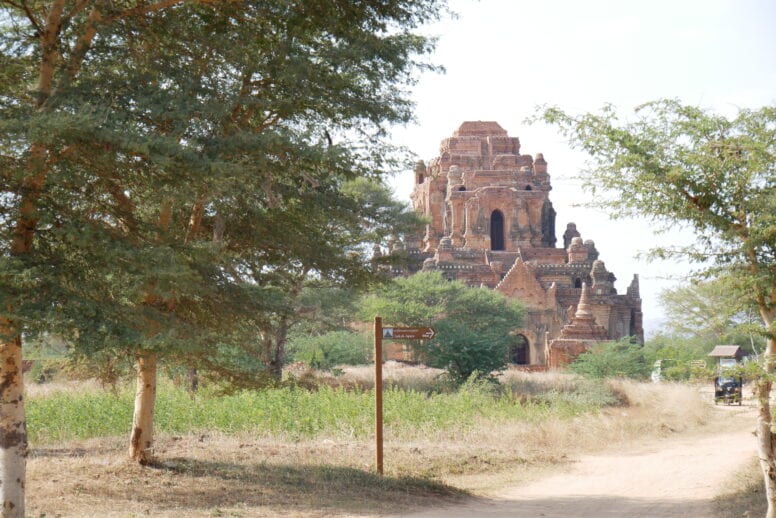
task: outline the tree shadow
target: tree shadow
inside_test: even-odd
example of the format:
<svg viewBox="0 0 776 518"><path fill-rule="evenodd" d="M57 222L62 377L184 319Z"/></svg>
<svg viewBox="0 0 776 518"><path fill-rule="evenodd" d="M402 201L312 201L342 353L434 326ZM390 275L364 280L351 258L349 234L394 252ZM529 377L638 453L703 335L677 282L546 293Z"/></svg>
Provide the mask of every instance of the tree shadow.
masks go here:
<svg viewBox="0 0 776 518"><path fill-rule="evenodd" d="M159 511L177 510L185 514L186 510L203 510L217 508L245 508L262 507L271 512L276 509L278 513L317 511L327 514L355 513L396 512L422 507L433 507L461 502L468 494L462 490L431 480L422 478L381 476L354 468L328 465L218 462L179 457L173 457L155 461L143 470L123 471L121 475L125 480L128 475L137 479L126 484L102 484L82 489L114 508L120 508L122 501L144 502Z"/></svg>

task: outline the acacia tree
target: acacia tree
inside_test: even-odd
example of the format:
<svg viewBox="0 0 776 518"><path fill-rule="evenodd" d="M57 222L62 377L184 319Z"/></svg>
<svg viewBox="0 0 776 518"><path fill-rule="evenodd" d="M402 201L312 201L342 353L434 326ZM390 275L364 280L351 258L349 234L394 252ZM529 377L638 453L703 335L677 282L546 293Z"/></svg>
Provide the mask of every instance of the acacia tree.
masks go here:
<svg viewBox="0 0 776 518"><path fill-rule="evenodd" d="M688 247L657 247L652 253L659 258L683 257L703 265L706 273L726 275L759 311L767 344L763 362L764 373L757 381L759 408L757 431L759 456L768 500L768 518L776 517L776 431L769 401L776 362L776 208L776 106L768 106L755 110L741 109L735 117L729 118L673 100L660 100L637 107L635 121L620 122L611 106L597 114L571 115L557 108L544 108L539 118L558 126L573 146L583 149L592 157L591 167L583 173L586 185L596 195L594 204L607 209L613 217L637 215L650 217L667 229L682 224L695 232L695 242Z"/></svg>
<svg viewBox="0 0 776 518"><path fill-rule="evenodd" d="M294 252L319 245L307 240L299 221L306 201L330 199L330 207L348 196L338 194L346 181L359 177L377 178L396 163L385 139L387 125L409 121L412 112L404 87L412 83L412 72L426 65L416 59L431 50L432 42L412 31L438 14L442 2L385 1L192 1L2 0L0 18L0 157L1 329L4 343L0 349L0 491L5 515L23 515L24 460L27 448L20 373L22 336L47 328L76 336L77 352L89 357L100 352L123 351L138 358L138 413L145 424L133 426L132 456L143 461L151 443L154 378L157 357L207 349L225 325L238 326L249 312L272 307L268 293L286 286L244 282L248 267L256 266L263 279L284 279L284 269L299 258Z"/></svg>

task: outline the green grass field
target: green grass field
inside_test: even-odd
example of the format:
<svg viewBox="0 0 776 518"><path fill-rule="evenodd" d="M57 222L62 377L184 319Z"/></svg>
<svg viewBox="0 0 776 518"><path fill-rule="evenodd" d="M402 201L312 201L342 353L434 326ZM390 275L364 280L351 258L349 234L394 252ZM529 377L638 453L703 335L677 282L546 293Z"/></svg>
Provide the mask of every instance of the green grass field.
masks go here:
<svg viewBox="0 0 776 518"><path fill-rule="evenodd" d="M203 389L193 397L186 391L167 382L159 384L155 412L156 431L179 434L217 431L225 433L248 432L258 435L283 436L287 438L342 437L363 438L372 432L374 396L372 390L348 390L323 386L314 391L291 387L241 392L231 395L220 395ZM573 417L617 401L606 387L594 390L582 383L577 391L552 391L528 399L506 388L496 390L483 384L468 385L453 393L425 393L398 387L387 388L384 395L384 419L387 432L403 438L441 430L464 431L482 421L517 420L536 422L550 416ZM133 410L133 393L128 385L116 393L105 390L77 391L56 391L28 398L27 405L28 428L32 445L125 434L128 429Z"/></svg>

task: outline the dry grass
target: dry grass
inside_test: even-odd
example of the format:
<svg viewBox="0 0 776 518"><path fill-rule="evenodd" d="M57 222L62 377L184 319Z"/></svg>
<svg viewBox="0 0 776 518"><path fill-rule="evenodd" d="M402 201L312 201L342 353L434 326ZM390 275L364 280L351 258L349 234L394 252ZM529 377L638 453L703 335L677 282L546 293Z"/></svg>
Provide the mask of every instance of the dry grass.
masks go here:
<svg viewBox="0 0 776 518"><path fill-rule="evenodd" d="M118 439L103 439L69 444L63 448L45 448L32 451L28 476L28 512L30 516L259 516L319 516L351 514L367 514L407 509L409 505L435 505L462 497L463 492L432 481L405 477L379 477L366 471L362 451L364 444L336 443L332 441L292 443L258 440L248 437L206 436L163 436L157 442L158 462L150 467L141 467L127 462L123 455L123 445Z"/></svg>
<svg viewBox="0 0 776 518"><path fill-rule="evenodd" d="M105 388L98 381L93 379L83 380L75 380L59 379L44 383L34 383L25 375L24 383L25 389L25 393L28 398L41 397L46 397L58 392L94 392Z"/></svg>
<svg viewBox="0 0 776 518"><path fill-rule="evenodd" d="M576 375L565 372L556 371L531 373L515 369L508 369L499 376L499 380L505 385L509 387L516 393L521 393L529 395L538 395L552 391L565 392L573 391L579 382L580 377Z"/></svg>
<svg viewBox="0 0 776 518"><path fill-rule="evenodd" d="M383 376L384 384L388 386L395 386L420 392L427 392L439 389L441 385L440 377L445 371L423 366L413 366L394 361L387 361L383 366ZM374 388L374 366L341 366L342 377L368 389Z"/></svg>
<svg viewBox="0 0 776 518"><path fill-rule="evenodd" d="M687 386L666 384L656 385L617 380L616 388L628 402L628 406L608 408L596 414L588 414L571 419L550 418L537 423L503 423L498 426L484 426L473 430L471 434L454 443L460 455L469 460L469 465L464 470L440 466L441 480L457 487L464 487L478 493L487 494L504 486L535 477L549 468L561 466L576 454L597 452L625 442L652 437L663 437L678 433L701 433L710 418L710 408L702 402L696 391ZM549 383L538 375L537 383ZM515 465L521 465L521 470L514 470Z"/></svg>
<svg viewBox="0 0 776 518"><path fill-rule="evenodd" d="M735 518L765 516L767 509L767 502L764 493L762 474L757 461L753 460L746 468L739 473L732 474L729 484L728 491L714 499L715 513L715 518Z"/></svg>
<svg viewBox="0 0 776 518"><path fill-rule="evenodd" d="M29 463L28 510L31 516L282 516L380 515L449 502L469 492L485 495L504 486L533 477L545 470L561 466L577 453L601 451L623 441L674 434L702 432L711 412L693 387L666 384L656 385L617 381L614 388L628 404L572 418L549 417L538 421L482 419L470 427L398 436L387 430L385 449L385 478L372 475L373 447L370 441L333 437L299 441L245 435L162 435L157 442L158 464L145 469L124 462L124 438L107 438L73 442L33 450ZM536 396L547 390L570 390L576 379L568 375L508 373L506 381L515 391ZM433 370L388 366L385 377L421 386L434 380ZM355 377L368 369L345 373Z"/></svg>

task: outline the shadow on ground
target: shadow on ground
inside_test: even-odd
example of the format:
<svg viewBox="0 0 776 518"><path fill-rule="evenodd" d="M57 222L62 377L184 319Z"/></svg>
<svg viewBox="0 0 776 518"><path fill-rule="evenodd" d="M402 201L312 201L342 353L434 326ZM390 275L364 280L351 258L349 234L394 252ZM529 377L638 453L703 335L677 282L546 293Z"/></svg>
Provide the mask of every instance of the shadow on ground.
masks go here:
<svg viewBox="0 0 776 518"><path fill-rule="evenodd" d="M400 513L413 509L448 505L463 502L467 494L458 489L427 479L411 477L383 477L359 469L321 464L277 464L269 462L223 462L202 460L179 456L161 459L144 468L128 462L107 461L97 462L81 459L82 464L67 476L56 480L57 487L30 488L37 493L31 509L38 513L53 511L52 516L112 516L120 509L124 516L138 514L178 516L244 515L255 516L292 515L317 516ZM64 463L79 453L60 450L38 450L35 455L49 461L57 457Z"/></svg>
<svg viewBox="0 0 776 518"><path fill-rule="evenodd" d="M241 464L195 460L178 457L155 463L151 468L189 479L218 479L223 485L213 484L212 490L203 495L201 486L192 492L183 485L155 499L159 506L181 508L191 505L196 508L203 506L233 506L238 502L249 505L280 505L284 508L327 510L370 511L395 507L403 500L413 505L437 505L462 498L465 494L459 490L441 483L419 478L405 477L398 478L384 477L353 468L324 465L278 465L267 463Z"/></svg>

